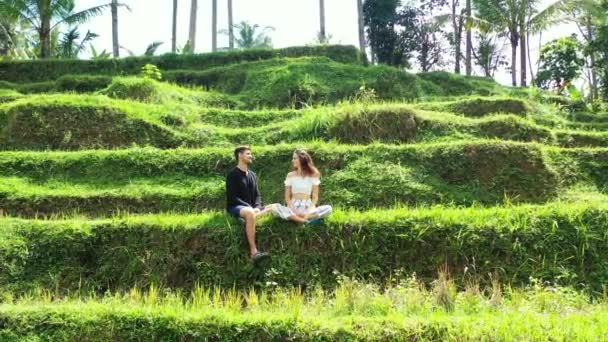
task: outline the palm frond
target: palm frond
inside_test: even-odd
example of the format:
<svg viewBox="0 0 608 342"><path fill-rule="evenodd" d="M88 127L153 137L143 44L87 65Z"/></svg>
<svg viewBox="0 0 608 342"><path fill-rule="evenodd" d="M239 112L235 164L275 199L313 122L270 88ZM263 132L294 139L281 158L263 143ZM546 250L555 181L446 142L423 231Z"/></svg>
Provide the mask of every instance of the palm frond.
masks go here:
<svg viewBox="0 0 608 342"><path fill-rule="evenodd" d="M36 28L40 26L38 21L39 15L34 11L30 8L30 4L24 0L0 0L0 12L6 17L16 19L20 19L29 22L32 26Z"/></svg>
<svg viewBox="0 0 608 342"><path fill-rule="evenodd" d="M148 45L144 54L144 56L153 56L158 48L159 47L164 43L160 41L155 41Z"/></svg>
<svg viewBox="0 0 608 342"><path fill-rule="evenodd" d="M111 7L111 4L105 4L86 9L82 11L74 13L57 21L53 27L54 27L62 23L70 24L79 24L88 21L93 18L102 14L107 9Z"/></svg>
<svg viewBox="0 0 608 342"><path fill-rule="evenodd" d="M131 57L136 56L136 54L131 50L121 45L119 47L127 52Z"/></svg>
<svg viewBox="0 0 608 342"><path fill-rule="evenodd" d="M560 0L551 4L544 9L533 16L529 19L528 25L530 28L530 33L537 34L537 33L550 27L566 21L566 12L573 0Z"/></svg>
<svg viewBox="0 0 608 342"><path fill-rule="evenodd" d="M96 38L100 36L99 35L88 30L83 39L80 43L76 48L75 51L76 55L80 54L86 48L86 44L91 42L91 41Z"/></svg>

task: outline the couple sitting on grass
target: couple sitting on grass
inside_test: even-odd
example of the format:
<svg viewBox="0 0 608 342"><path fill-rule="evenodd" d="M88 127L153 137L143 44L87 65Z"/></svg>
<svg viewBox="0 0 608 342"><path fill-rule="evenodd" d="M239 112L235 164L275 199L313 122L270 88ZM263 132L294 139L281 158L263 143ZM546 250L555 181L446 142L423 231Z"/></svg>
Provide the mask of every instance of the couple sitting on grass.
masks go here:
<svg viewBox="0 0 608 342"><path fill-rule="evenodd" d="M246 146L240 146L235 149L234 154L238 162L237 166L228 173L226 181L227 210L230 215L244 220L247 239L249 244L251 258L255 263L270 256L266 253L258 251L255 242L256 226L256 218L265 214L271 213L285 220L289 220L299 224L309 224L318 222L331 213L332 209L330 205L317 206L320 180L320 174L308 153L303 150L296 150L293 154L292 163L293 171L288 173L284 183L285 187L285 199L286 205L274 204L263 206L257 183L257 178L254 172L249 169L249 165L253 162L253 156L250 148Z"/></svg>

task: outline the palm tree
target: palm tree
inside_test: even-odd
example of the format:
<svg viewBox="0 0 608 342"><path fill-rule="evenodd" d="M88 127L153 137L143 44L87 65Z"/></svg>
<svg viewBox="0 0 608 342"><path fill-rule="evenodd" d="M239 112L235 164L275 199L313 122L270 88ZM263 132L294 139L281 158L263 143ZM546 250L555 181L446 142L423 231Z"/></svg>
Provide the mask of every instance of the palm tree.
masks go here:
<svg viewBox="0 0 608 342"><path fill-rule="evenodd" d="M565 11L568 14L567 21L574 23L583 38L584 42L588 45L594 41L598 35L598 28L608 20L608 12L602 9L600 1L596 0L578 0L572 2ZM586 60L586 70L585 75L590 88L590 99L594 100L599 98L599 86L598 73L601 73L598 67L598 63L599 58L597 52L590 48Z"/></svg>
<svg viewBox="0 0 608 342"><path fill-rule="evenodd" d="M319 0L320 14L320 28L319 39L321 44L322 44L326 43L327 37L326 33L325 18L325 9L324 0Z"/></svg>
<svg viewBox="0 0 608 342"><path fill-rule="evenodd" d="M80 32L78 31L78 27L73 27L63 34L63 36L57 47L57 57L62 58L66 58L73 59L77 58L80 53L86 49L86 45L90 43L94 39L98 37L98 35L89 31L87 31L84 38L80 42L76 41L80 38Z"/></svg>
<svg viewBox="0 0 608 342"><path fill-rule="evenodd" d="M233 5L232 0L228 0L228 28L229 44L229 48L232 49L234 48L234 37L233 16Z"/></svg>
<svg viewBox="0 0 608 342"><path fill-rule="evenodd" d="M217 51L217 0L212 0L212 51L215 52Z"/></svg>
<svg viewBox="0 0 608 342"><path fill-rule="evenodd" d="M187 45L188 45L190 52L195 52L196 31L197 9L197 0L191 0L190 24L189 29L189 37Z"/></svg>
<svg viewBox="0 0 608 342"><path fill-rule="evenodd" d="M252 25L245 21L243 21L233 26L239 33L235 37L235 41L236 47L241 49L262 48L272 48L272 40L268 34L275 29L272 27L264 27L259 33L258 29L261 27L256 24ZM228 34L228 30L223 30L219 33Z"/></svg>
<svg viewBox="0 0 608 342"><path fill-rule="evenodd" d="M34 38L31 31L26 23L17 18L0 17L0 56L19 59L23 58L28 59L34 56L33 46L35 45Z"/></svg>
<svg viewBox="0 0 608 342"><path fill-rule="evenodd" d="M358 20L358 25L359 43L360 51L365 52L366 45L364 31L364 25L363 4L363 0L357 0Z"/></svg>
<svg viewBox="0 0 608 342"><path fill-rule="evenodd" d="M512 85L517 87L517 50L520 40L520 21L519 0L476 0L475 3L479 18L484 22L481 24L487 24L494 27L498 30L505 32L511 45L511 69Z"/></svg>
<svg viewBox="0 0 608 342"><path fill-rule="evenodd" d="M553 25L560 21L562 16L560 14L562 10L571 0L560 0L551 4L541 11L537 11L536 7L540 0L476 0L475 4L479 15L480 19L500 30L505 31L511 44L511 72L513 86L517 86L517 47L520 46L521 77L520 82L522 87L527 85L527 72L526 68L527 54L526 55L527 38L530 33L536 33Z"/></svg>
<svg viewBox="0 0 608 342"><path fill-rule="evenodd" d="M470 76L472 73L472 32L471 25L468 21L466 24L466 36L465 59L465 71L467 76ZM471 0L466 0L466 5L465 9L466 17L469 18L471 17Z"/></svg>
<svg viewBox="0 0 608 342"><path fill-rule="evenodd" d="M520 7L520 31L521 81L520 79L521 86L527 86L527 74L526 69L527 57L529 54L529 38L530 34L535 34L561 22L565 17L565 10L571 1L569 0L559 0L546 7L541 11L537 11L538 0L521 0Z"/></svg>
<svg viewBox="0 0 608 342"><path fill-rule="evenodd" d="M47 58L51 56L51 33L58 25L65 24L69 25L83 23L101 14L112 5L108 3L92 7L78 12L74 12L75 0L0 0L0 13L10 18L18 18L28 23L37 34L41 45L41 49L40 58Z"/></svg>
<svg viewBox="0 0 608 342"><path fill-rule="evenodd" d="M118 1L116 0L112 0L111 4L112 26L112 31L113 51L113 55L114 59L119 57L119 53L118 30L118 14L117 16L118 8Z"/></svg>
<svg viewBox="0 0 608 342"><path fill-rule="evenodd" d="M177 49L177 16L178 0L173 0L173 7L172 28L172 45L171 49L172 53L176 53Z"/></svg>

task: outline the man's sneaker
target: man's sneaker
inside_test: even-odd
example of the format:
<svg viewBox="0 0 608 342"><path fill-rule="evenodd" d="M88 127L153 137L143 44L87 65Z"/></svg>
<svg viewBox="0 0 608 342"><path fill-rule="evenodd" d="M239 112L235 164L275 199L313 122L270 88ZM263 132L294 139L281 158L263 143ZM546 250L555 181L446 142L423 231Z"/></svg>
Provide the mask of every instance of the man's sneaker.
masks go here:
<svg viewBox="0 0 608 342"><path fill-rule="evenodd" d="M271 256L267 253L258 251L256 254L251 257L252 262L256 265L259 265L268 261L269 261L270 257Z"/></svg>

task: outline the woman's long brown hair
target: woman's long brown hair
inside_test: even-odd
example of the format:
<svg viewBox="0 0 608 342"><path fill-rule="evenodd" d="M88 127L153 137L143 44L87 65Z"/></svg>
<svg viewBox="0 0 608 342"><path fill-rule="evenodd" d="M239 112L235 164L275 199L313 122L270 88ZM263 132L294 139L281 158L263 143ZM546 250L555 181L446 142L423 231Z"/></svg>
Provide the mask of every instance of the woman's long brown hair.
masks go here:
<svg viewBox="0 0 608 342"><path fill-rule="evenodd" d="M300 166L302 171L305 176L318 177L320 176L320 173L317 168L316 168L312 159L308 153L304 150L298 149L293 152L299 157ZM298 171L295 169L294 167L294 171Z"/></svg>

